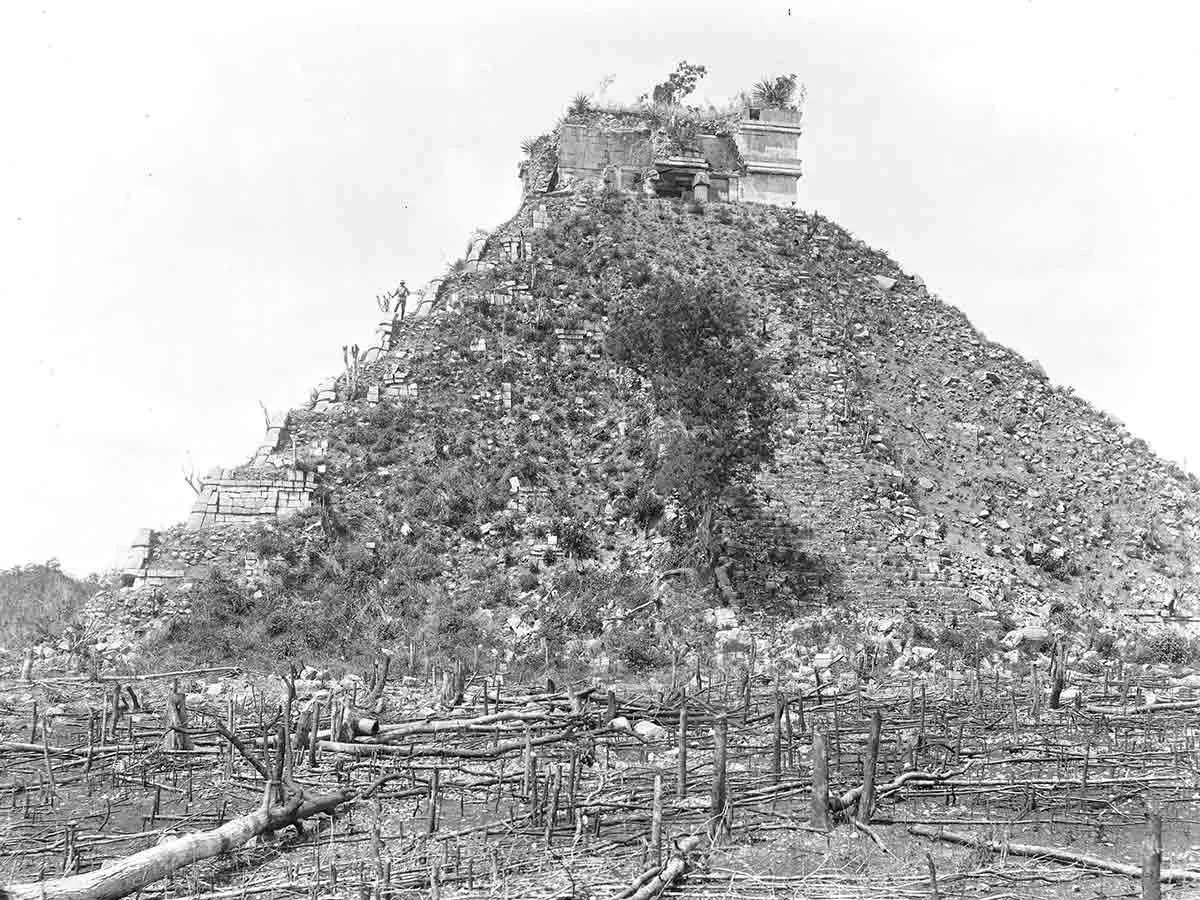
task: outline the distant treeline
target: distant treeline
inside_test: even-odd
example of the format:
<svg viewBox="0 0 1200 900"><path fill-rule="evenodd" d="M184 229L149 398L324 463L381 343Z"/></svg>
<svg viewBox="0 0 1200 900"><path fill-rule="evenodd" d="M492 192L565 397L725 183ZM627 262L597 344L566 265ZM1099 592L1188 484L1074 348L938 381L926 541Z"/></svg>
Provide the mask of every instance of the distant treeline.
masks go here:
<svg viewBox="0 0 1200 900"><path fill-rule="evenodd" d="M43 563L23 565L0 571L0 647L13 650L32 642L56 636L77 614L84 604L101 586L92 576L82 582L62 572L56 560Z"/></svg>

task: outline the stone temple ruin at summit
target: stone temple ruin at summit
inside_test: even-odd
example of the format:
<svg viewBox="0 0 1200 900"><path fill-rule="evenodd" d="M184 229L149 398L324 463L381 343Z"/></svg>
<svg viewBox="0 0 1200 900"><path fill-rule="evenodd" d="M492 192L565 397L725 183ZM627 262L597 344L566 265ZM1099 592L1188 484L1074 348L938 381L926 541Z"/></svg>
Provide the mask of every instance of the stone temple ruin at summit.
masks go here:
<svg viewBox="0 0 1200 900"><path fill-rule="evenodd" d="M691 118L657 117L650 111L590 111L569 116L552 134L541 139L520 169L526 198L570 188L588 180L601 181L611 189L699 201L755 202L785 207L796 206L801 173L799 142L802 131L800 110L748 106L735 114Z"/></svg>

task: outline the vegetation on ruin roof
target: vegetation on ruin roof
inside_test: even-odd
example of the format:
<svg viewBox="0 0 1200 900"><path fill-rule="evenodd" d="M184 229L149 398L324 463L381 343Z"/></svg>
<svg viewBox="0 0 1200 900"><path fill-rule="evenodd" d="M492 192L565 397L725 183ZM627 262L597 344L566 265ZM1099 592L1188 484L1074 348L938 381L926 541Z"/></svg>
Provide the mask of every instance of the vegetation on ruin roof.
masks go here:
<svg viewBox="0 0 1200 900"><path fill-rule="evenodd" d="M696 133L729 134L735 131L750 98L742 91L724 106L709 103L702 106L685 104L684 99L694 92L698 83L707 73L706 66L687 63L685 59L665 79L632 103L600 102L586 93L577 93L569 105L566 116L560 123L598 125L614 128L648 127L652 130L676 131L681 128ZM781 76L782 81L772 89L774 97L784 90L786 79L790 77L793 91L795 76Z"/></svg>
<svg viewBox="0 0 1200 900"><path fill-rule="evenodd" d="M744 113L744 107L734 100L724 106L709 104L703 107L695 106L646 102L612 103L569 112L563 119L561 124L597 125L614 129L645 128L651 130L670 129L686 123L698 133L717 134L730 134L736 131Z"/></svg>
<svg viewBox="0 0 1200 900"><path fill-rule="evenodd" d="M801 107L806 96L806 90L804 84L799 84L795 73L773 76L767 76L756 82L751 91L751 97L755 105L775 109L796 110Z"/></svg>

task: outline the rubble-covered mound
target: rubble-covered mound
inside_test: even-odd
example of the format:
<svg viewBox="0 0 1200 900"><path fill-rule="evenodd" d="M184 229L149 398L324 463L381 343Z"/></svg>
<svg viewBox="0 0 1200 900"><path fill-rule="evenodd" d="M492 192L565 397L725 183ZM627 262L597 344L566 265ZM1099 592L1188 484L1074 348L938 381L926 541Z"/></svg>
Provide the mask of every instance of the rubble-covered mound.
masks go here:
<svg viewBox="0 0 1200 900"><path fill-rule="evenodd" d="M1190 552L1199 520L1198 483L1030 362L979 334L962 315L885 257L825 219L798 211L746 204L693 204L590 189L529 199L518 214L447 275L431 312L401 323L382 348L363 354L289 417L280 447L255 454L254 469L307 473L313 486L308 507L289 516L158 535L155 553L186 576L170 585L109 590L92 605L92 627L104 651L131 662L141 652L206 656L337 656L392 642L431 656L467 656L482 647L595 667L668 665L704 648L724 652L768 634L780 660L840 647L870 665L940 655L976 660L1021 625L1075 636L1082 647L1108 653L1148 620L1182 622L1193 612L1197 578Z"/></svg>

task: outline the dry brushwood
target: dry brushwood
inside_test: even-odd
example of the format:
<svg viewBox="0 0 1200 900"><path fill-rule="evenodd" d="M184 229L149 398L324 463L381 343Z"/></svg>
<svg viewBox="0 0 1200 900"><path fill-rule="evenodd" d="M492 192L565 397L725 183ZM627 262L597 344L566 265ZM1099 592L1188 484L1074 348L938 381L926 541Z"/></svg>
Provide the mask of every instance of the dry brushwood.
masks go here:
<svg viewBox="0 0 1200 900"><path fill-rule="evenodd" d="M215 829L183 835L86 873L36 882L13 884L0 888L0 896L8 900L115 900L140 890L184 866L234 850L258 835L282 829L315 815L332 811L356 795L351 789L309 797L299 790L286 803L270 805L266 802L254 812L236 818Z"/></svg>
<svg viewBox="0 0 1200 900"><path fill-rule="evenodd" d="M1138 878L1142 877L1142 867L1058 848L1021 843L993 841L967 834L926 825L913 825L907 830L912 834L949 843L1011 855L1043 859ZM1168 883L1200 883L1200 870L1176 869L1163 868L1160 872L1160 881Z"/></svg>
<svg viewBox="0 0 1200 900"><path fill-rule="evenodd" d="M1193 794L1190 734L1164 739L1160 728L1179 729L1191 721L1186 693L1165 694L1159 683L1121 678L1118 691L1095 690L1093 703L1130 712L1144 708L1122 703L1137 688L1158 698L1152 715L1121 715L1099 722L1080 707L1040 723L1028 698L1043 692L1035 680L989 689L990 683L913 682L850 694L832 681L796 693L762 689L763 677L702 677L671 693L619 695L609 687L584 688L471 675L453 712L415 699L381 660L361 690L299 693L295 670L246 695L189 703L190 725L163 721L174 690L168 681L141 699L156 715L137 716L125 682L56 680L56 687L91 697L84 713L45 714L53 695L0 748L13 776L0 786L0 821L11 829L13 897L114 897L131 888L171 897L204 884L212 872L240 871L243 889L323 896L606 896L640 900L676 891L685 877L703 892L742 842L800 830L821 841L826 829L810 826L814 739L824 746L826 827L850 825L894 859L921 862L922 896L934 883L910 842L924 836L984 848L974 824L994 823L997 804L1009 819L1031 803L1042 813L1078 808L1081 798L1098 826L1129 821L1124 797L1168 802ZM1060 880L1141 876L1158 884L1162 841L1151 832L1141 859L1116 863L1050 847L1003 843L1001 853L1033 855ZM309 854L247 854L254 837L280 828L317 833L313 810L331 813ZM55 812L107 779L130 798L79 824ZM359 823L338 813L367 798L376 811L371 863L346 852ZM683 769L621 764L678 746ZM995 868L942 875L942 893L953 878L985 887ZM752 872L730 878L730 896L755 897ZM378 830L379 821L404 821L415 844ZM219 900L239 890L223 878L198 896ZM1161 879L1196 883L1200 873L1167 867ZM426 701L446 679L429 670ZM251 784L264 805L234 799ZM917 826L910 837L878 826ZM963 806L990 816L958 820ZM367 708L384 700L387 717ZM879 740L884 723L896 740ZM942 796L947 812L930 808ZM1164 829L1181 820L1164 815ZM889 811L881 817L872 796Z"/></svg>

